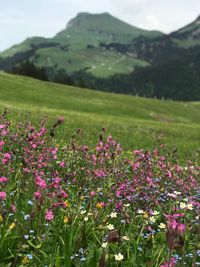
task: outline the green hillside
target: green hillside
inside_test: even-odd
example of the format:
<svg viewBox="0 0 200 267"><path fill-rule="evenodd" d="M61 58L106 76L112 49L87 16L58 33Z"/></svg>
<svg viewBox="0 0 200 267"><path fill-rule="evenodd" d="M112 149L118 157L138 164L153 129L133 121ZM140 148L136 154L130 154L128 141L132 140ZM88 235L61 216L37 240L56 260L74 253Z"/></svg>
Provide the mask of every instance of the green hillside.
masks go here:
<svg viewBox="0 0 200 267"><path fill-rule="evenodd" d="M63 69L69 73L85 69L89 72L98 77L108 77L116 73L129 73L133 71L136 66L144 67L150 64L146 61L138 58L131 54L126 54L110 49L106 49L99 44L104 43L114 43L127 44L140 36L143 36L147 38L152 38L163 35L160 32L143 30L128 24L114 17L107 13L97 14L79 13L74 19L70 20L65 29L52 38L35 37L26 39L25 41L10 48L0 54L0 55L4 60L0 65L0 69L8 69L24 60L31 60L35 65L47 68L52 68L55 73L57 69Z"/></svg>
<svg viewBox="0 0 200 267"><path fill-rule="evenodd" d="M136 97L98 92L92 90L60 85L46 82L42 82L34 79L2 73L0 73L0 101L1 111L7 106L9 116L14 120L21 120L23 117L37 121L46 114L52 122L58 116L63 115L65 119L64 127L61 127L58 138L64 140L68 140L77 128L81 128L81 142L87 141L96 142L98 133L100 132L102 127L107 127L107 132L115 136L126 149L139 148L153 148L156 144L156 139L160 139L160 143L167 143L172 147L176 146L183 159L197 157L200 150L200 124L200 105L197 103L186 103L155 100Z"/></svg>

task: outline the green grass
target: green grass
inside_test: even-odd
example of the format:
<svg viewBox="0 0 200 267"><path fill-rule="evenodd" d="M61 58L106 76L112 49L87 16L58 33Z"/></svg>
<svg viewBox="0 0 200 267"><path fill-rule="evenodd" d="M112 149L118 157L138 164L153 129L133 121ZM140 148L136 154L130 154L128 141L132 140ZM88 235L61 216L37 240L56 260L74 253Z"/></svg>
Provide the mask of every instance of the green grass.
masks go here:
<svg viewBox="0 0 200 267"><path fill-rule="evenodd" d="M64 141L69 139L77 128L82 128L81 135L82 142L90 142L95 143L97 140L97 136L102 127L106 127L108 132L118 139L125 149L142 148L153 148L156 144L157 139L173 147L177 147L179 155L184 159L198 157L200 149L200 107L199 103L186 103L167 101L155 100L137 97L99 92L92 90L78 88L40 81L25 77L0 73L0 106L2 111L7 106L11 118L15 121L27 118L37 122L39 117L41 118L47 115L51 123L58 116L63 115L65 118L64 126L59 129L57 138Z"/></svg>
<svg viewBox="0 0 200 267"><path fill-rule="evenodd" d="M136 58L118 53L115 51L106 50L99 47L94 48L90 49L74 50L73 49L67 52L63 52L59 47L54 47L50 48L45 48L36 50L37 59L36 63L40 66L52 66L55 64L59 65L62 68L67 69L68 73L87 68L89 69L87 70L96 76L101 77L107 77L112 75L116 73L129 73L134 70L134 66L139 66L144 67L150 64L140 59L136 59Z"/></svg>

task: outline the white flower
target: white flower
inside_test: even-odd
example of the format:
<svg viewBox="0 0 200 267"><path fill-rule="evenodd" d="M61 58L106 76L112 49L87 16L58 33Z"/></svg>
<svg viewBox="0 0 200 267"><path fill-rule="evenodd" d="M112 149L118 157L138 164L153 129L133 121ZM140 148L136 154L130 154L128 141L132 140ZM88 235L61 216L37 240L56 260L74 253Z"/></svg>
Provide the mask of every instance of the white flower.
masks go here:
<svg viewBox="0 0 200 267"><path fill-rule="evenodd" d="M89 216L93 216L94 215L90 212L89 211L87 215Z"/></svg>
<svg viewBox="0 0 200 267"><path fill-rule="evenodd" d="M192 210L193 210L193 205L192 204L188 204L187 207L187 209Z"/></svg>
<svg viewBox="0 0 200 267"><path fill-rule="evenodd" d="M82 215L86 213L86 210L82 210L80 213L81 215L82 213Z"/></svg>
<svg viewBox="0 0 200 267"><path fill-rule="evenodd" d="M116 218L117 217L117 213L116 212L112 212L110 215L111 218Z"/></svg>
<svg viewBox="0 0 200 267"><path fill-rule="evenodd" d="M124 257L121 253L117 253L119 254L115 255L115 259L116 261L120 261L124 259Z"/></svg>
<svg viewBox="0 0 200 267"><path fill-rule="evenodd" d="M153 214L151 215L155 216L159 215L159 212L157 211L155 211L151 213Z"/></svg>
<svg viewBox="0 0 200 267"><path fill-rule="evenodd" d="M150 222L154 223L156 221L155 217L151 216L149 219Z"/></svg>
<svg viewBox="0 0 200 267"><path fill-rule="evenodd" d="M186 204L183 202L180 203L180 208L182 209L186 208Z"/></svg>
<svg viewBox="0 0 200 267"><path fill-rule="evenodd" d="M88 221L88 217L85 217L84 220L85 222Z"/></svg>
<svg viewBox="0 0 200 267"><path fill-rule="evenodd" d="M167 226L163 223L160 223L159 228L161 229L165 229L166 227Z"/></svg>
<svg viewBox="0 0 200 267"><path fill-rule="evenodd" d="M126 241L129 241L130 240L129 237L125 236L122 236L122 239Z"/></svg>
<svg viewBox="0 0 200 267"><path fill-rule="evenodd" d="M112 224L108 224L110 225L107 225L107 229L112 230L114 230L114 226Z"/></svg>
<svg viewBox="0 0 200 267"><path fill-rule="evenodd" d="M170 193L166 194L170 197L175 198L177 197L177 195L172 193Z"/></svg>
<svg viewBox="0 0 200 267"><path fill-rule="evenodd" d="M174 194L179 195L181 195L181 192L177 191L174 191Z"/></svg>
<svg viewBox="0 0 200 267"><path fill-rule="evenodd" d="M137 213L140 214L144 214L144 211L140 209L138 209Z"/></svg>
<svg viewBox="0 0 200 267"><path fill-rule="evenodd" d="M107 247L108 243L109 242L104 242L103 244L102 242L102 247L105 248Z"/></svg>
<svg viewBox="0 0 200 267"><path fill-rule="evenodd" d="M124 204L125 207L129 207L131 205L129 204Z"/></svg>

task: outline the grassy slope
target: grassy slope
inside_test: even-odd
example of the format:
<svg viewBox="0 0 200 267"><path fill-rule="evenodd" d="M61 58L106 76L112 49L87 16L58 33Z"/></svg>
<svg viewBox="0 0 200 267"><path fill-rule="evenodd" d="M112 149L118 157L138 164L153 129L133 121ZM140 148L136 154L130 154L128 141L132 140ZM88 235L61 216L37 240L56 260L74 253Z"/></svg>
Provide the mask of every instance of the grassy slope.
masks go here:
<svg viewBox="0 0 200 267"><path fill-rule="evenodd" d="M191 103L185 103L161 101L136 97L98 92L86 89L82 89L50 83L43 82L33 79L0 73L0 104L2 111L5 106L9 108L14 120L24 117L31 118L35 120L47 114L49 118L53 120L57 116L64 115L65 119L65 126L60 128L60 138L64 140L68 139L77 127L83 129L82 136L83 141L87 141L96 142L96 136L100 131L102 127L106 127L109 133L113 134L122 144L126 148L150 148L154 146L157 138L162 136L162 142L178 147L180 154L183 158L191 157L195 156L200 147L200 124L200 105Z"/></svg>

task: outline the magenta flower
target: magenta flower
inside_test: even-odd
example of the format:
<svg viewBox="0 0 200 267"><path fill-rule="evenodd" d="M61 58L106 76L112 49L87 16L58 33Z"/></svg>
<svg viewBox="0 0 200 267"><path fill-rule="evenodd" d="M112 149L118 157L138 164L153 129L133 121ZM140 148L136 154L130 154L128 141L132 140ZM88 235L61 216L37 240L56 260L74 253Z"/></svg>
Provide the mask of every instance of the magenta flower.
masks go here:
<svg viewBox="0 0 200 267"><path fill-rule="evenodd" d="M54 215L52 211L53 210L47 210L45 215L45 219L48 221L50 221L54 219Z"/></svg>
<svg viewBox="0 0 200 267"><path fill-rule="evenodd" d="M96 193L95 191L91 191L90 194L91 197L93 197L97 194Z"/></svg>
<svg viewBox="0 0 200 267"><path fill-rule="evenodd" d="M0 193L0 200L5 200L6 198L6 192L2 191Z"/></svg>
<svg viewBox="0 0 200 267"><path fill-rule="evenodd" d="M165 262L159 267L174 267L176 265L176 261L175 258L171 258L169 262Z"/></svg>
<svg viewBox="0 0 200 267"><path fill-rule="evenodd" d="M102 178L106 176L106 173L102 170L95 170L94 172L97 177Z"/></svg>
<svg viewBox="0 0 200 267"><path fill-rule="evenodd" d="M0 183L3 183L8 181L8 178L4 177L0 177Z"/></svg>
<svg viewBox="0 0 200 267"><path fill-rule="evenodd" d="M40 199L42 196L42 194L38 191L33 193L35 194L34 195L36 199Z"/></svg>
<svg viewBox="0 0 200 267"><path fill-rule="evenodd" d="M0 141L0 152L3 148L3 145L6 143L4 141Z"/></svg>
<svg viewBox="0 0 200 267"><path fill-rule="evenodd" d="M10 159L11 159L11 155L9 153L5 153L3 159L2 158L2 163L6 165L6 163L7 165Z"/></svg>

